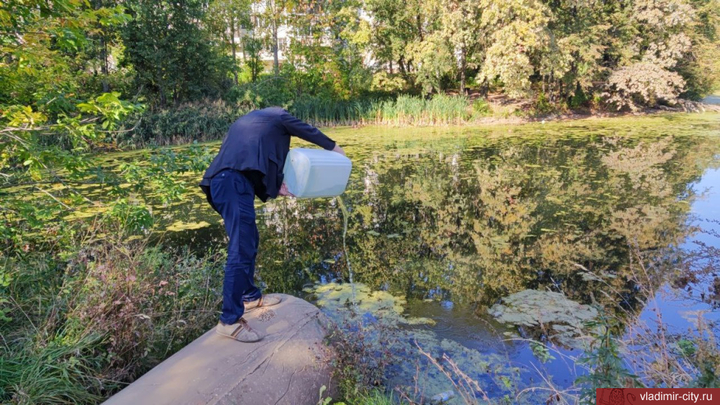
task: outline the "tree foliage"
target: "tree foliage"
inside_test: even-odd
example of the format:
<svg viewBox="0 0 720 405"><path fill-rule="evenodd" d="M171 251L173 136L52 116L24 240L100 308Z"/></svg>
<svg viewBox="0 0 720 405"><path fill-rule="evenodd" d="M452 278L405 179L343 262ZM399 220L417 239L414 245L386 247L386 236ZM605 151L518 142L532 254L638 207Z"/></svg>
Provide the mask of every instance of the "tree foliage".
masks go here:
<svg viewBox="0 0 720 405"><path fill-rule="evenodd" d="M454 87L464 89L467 77L474 77L479 90L495 89L516 97L545 93L554 102L568 102L572 106L590 99L590 94L603 95L615 106L654 105L659 102L672 103L680 94L697 97L711 90L711 72L718 68L708 61L718 58L718 17L720 8L716 0L677 0L622 2L589 2L514 0L501 2L492 0L477 2L454 0L436 0L421 2L394 2L375 0L366 3L373 29L370 50L387 74L398 74L427 93L441 91ZM657 67L647 78L624 86L620 85L627 73L647 70L650 64Z"/></svg>
<svg viewBox="0 0 720 405"><path fill-rule="evenodd" d="M220 52L219 43L213 40L200 25L205 11L206 2L198 0L164 1L132 0L127 3L128 11L134 18L123 28L123 37L125 45L127 61L135 70L135 85L139 92L150 97L154 103L164 106L200 99L204 97L219 97L228 86L227 75L232 68L229 64L227 56Z"/></svg>

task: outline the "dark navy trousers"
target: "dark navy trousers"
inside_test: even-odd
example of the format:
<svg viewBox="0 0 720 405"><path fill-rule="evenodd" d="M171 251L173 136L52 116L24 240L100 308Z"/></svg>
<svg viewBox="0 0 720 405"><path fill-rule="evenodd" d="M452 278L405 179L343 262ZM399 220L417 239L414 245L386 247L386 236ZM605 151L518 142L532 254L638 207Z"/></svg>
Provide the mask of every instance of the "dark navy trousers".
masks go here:
<svg viewBox="0 0 720 405"><path fill-rule="evenodd" d="M244 314L244 302L258 300L261 296L261 292L254 284L255 263L259 241L259 235L255 220L256 216L254 206L254 191L252 183L240 172L228 169L220 172L212 178L210 190L213 202L224 220L226 232L229 240L223 287L223 298L222 313L220 319L224 324L234 324Z"/></svg>

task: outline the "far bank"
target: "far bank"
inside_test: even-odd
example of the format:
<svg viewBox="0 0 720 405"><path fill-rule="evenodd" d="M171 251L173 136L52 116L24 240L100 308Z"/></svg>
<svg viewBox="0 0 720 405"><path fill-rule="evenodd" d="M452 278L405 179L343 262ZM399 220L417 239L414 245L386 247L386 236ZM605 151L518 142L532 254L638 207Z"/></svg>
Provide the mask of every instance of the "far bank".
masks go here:
<svg viewBox="0 0 720 405"><path fill-rule="evenodd" d="M292 105L284 107L299 118L321 127L359 127L371 125L396 127L515 125L528 123L645 116L654 114L720 112L720 106L683 100L673 107L646 108L635 111L613 111L601 106L572 110L496 96L486 98L439 94L431 98L401 96L394 100L365 100L306 103L299 101ZM186 104L170 109L144 112L126 120L122 135L103 146L109 149L132 149L155 145L159 146L187 144L195 141L202 142L222 139L231 123L241 116L252 110L252 106L231 104L220 101Z"/></svg>

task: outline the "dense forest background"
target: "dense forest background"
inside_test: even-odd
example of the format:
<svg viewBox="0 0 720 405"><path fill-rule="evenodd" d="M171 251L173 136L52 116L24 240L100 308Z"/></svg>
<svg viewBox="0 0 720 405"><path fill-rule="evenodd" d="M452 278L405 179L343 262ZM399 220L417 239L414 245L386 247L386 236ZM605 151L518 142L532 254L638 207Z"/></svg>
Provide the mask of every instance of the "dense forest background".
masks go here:
<svg viewBox="0 0 720 405"><path fill-rule="evenodd" d="M698 99L711 92L720 76L720 47L718 42L720 7L717 0L559 1L514 0L508 1L439 0L398 2L391 0L306 1L280 0L150 1L10 0L0 6L2 37L0 44L0 104L5 120L12 120L21 108L49 119L81 113L78 104L108 92L117 92L120 99L141 102L152 112L196 105L186 116L240 107L246 109L279 104L306 118L329 122L372 115L384 107L376 101L394 99L399 95L473 94L475 113L488 109L483 99L491 93L525 101L526 107L540 113L561 109L617 109L672 104L679 98Z"/></svg>

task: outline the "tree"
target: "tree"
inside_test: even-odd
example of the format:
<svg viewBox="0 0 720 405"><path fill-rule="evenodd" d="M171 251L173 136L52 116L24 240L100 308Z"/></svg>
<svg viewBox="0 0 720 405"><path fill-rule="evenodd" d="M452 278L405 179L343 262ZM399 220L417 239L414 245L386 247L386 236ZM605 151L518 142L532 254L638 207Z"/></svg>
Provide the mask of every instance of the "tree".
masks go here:
<svg viewBox="0 0 720 405"><path fill-rule="evenodd" d="M94 0L90 2L93 18L89 21L85 32L88 41L79 58L86 64L85 70L92 72L95 77L99 74L102 91L106 93L111 91L111 72L114 62L112 53L121 47L120 28L129 21L129 15L125 13L124 7L116 0Z"/></svg>
<svg viewBox="0 0 720 405"><path fill-rule="evenodd" d="M255 9L253 15L255 19L254 27L260 32L266 44L270 49L273 54L273 70L276 76L280 74L279 65L279 31L283 25L287 22L287 15L293 4L291 0L260 0L253 5Z"/></svg>
<svg viewBox="0 0 720 405"><path fill-rule="evenodd" d="M91 7L83 1L69 0L50 1L11 1L0 4L0 92L0 105L14 105L27 106L54 119L57 114L75 112L77 102L93 95L96 90L87 84L92 73L88 66L96 63L94 54L96 34L103 29L110 31L128 19L122 7L98 4Z"/></svg>
<svg viewBox="0 0 720 405"><path fill-rule="evenodd" d="M361 3L354 0L342 2L327 1L298 1L290 12L294 17L291 29L292 37L287 60L293 65L291 82L298 90L333 99L346 99L360 94L369 87L370 75L364 65L364 52L370 40L370 28L368 23L361 15Z"/></svg>
<svg viewBox="0 0 720 405"><path fill-rule="evenodd" d="M379 62L384 63L392 75L395 64L402 76L412 87L414 84L413 64L408 51L410 44L423 40L425 33L423 26L425 22L423 2L416 0L411 0L404 2L400 2L392 0L369 0L366 6L372 18L371 26L373 35L371 41L373 47L372 52Z"/></svg>
<svg viewBox="0 0 720 405"><path fill-rule="evenodd" d="M250 71L252 82L256 82L264 67L260 56L262 51L262 41L254 37L254 35L248 35L243 38L243 52L245 59L245 64Z"/></svg>
<svg viewBox="0 0 720 405"><path fill-rule="evenodd" d="M205 14L208 27L213 35L221 39L224 50L228 51L232 54L233 62L232 72L235 80L235 84L239 83L237 68L239 65L237 57L238 49L238 39L242 38L243 30L251 30L251 0L214 0L209 5L208 10Z"/></svg>
<svg viewBox="0 0 720 405"><path fill-rule="evenodd" d="M532 58L547 47L547 24L550 18L550 10L542 3L536 0L513 0L498 2L491 0L485 0L481 3L484 11L480 20L484 31L489 33L490 41L478 79L482 81L491 81L497 78L502 82L505 92L511 96L520 96L530 94L532 79L535 69Z"/></svg>
<svg viewBox="0 0 720 405"><path fill-rule="evenodd" d="M685 81L677 72L677 65L692 51L693 41L688 33L696 21L696 10L683 0L641 0L633 3L630 13L629 23L637 33L626 47L635 50L619 60L619 66L615 68L608 79L606 98L619 108L627 106L636 110L638 103L653 106L660 101L674 103L679 95L685 88Z"/></svg>
<svg viewBox="0 0 720 405"><path fill-rule="evenodd" d="M443 89L442 83L444 77L453 76L456 67L455 60L455 56L451 45L444 36L441 31L434 31L424 36L424 40L409 44L407 48L412 61L416 69L416 82L421 86L424 93L430 94L434 91L439 91Z"/></svg>
<svg viewBox="0 0 720 405"><path fill-rule="evenodd" d="M550 3L552 15L548 23L548 43L537 65L541 83L540 91L552 101L561 101L572 97L571 106L576 107L587 101L585 95L593 91L597 83L605 79L609 68L617 58L613 56L618 49L622 49L629 35L626 15L619 2L588 2L581 5L573 1L560 0Z"/></svg>
<svg viewBox="0 0 720 405"><path fill-rule="evenodd" d="M133 18L123 29L123 39L125 43L127 62L132 65L136 73L135 82L138 89L152 98L153 102L161 107L202 98L220 96L226 88L226 73L230 71L228 58L202 27L205 3L199 0L161 1L138 0L130 0L128 6Z"/></svg>
<svg viewBox="0 0 720 405"><path fill-rule="evenodd" d="M468 69L476 66L485 48L484 37L479 23L481 15L480 3L472 0L443 0L441 4L442 16L442 34L449 44L457 63L457 70L460 76L459 89L461 94L465 94L466 84L466 74Z"/></svg>

